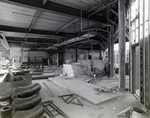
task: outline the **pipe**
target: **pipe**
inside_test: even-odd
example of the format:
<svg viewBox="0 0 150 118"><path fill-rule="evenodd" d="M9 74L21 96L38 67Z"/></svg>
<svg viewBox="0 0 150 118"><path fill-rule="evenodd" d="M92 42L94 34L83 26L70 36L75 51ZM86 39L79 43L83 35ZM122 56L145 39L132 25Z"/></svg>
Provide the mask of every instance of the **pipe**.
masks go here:
<svg viewBox="0 0 150 118"><path fill-rule="evenodd" d="M27 110L18 110L14 112L13 118L40 118L43 114L45 110L44 109L42 105L40 104L35 107L31 109Z"/></svg>
<svg viewBox="0 0 150 118"><path fill-rule="evenodd" d="M32 96L34 94L39 92L41 88L40 84L36 83L30 85L29 86L17 87L14 92L14 97L18 97L22 98Z"/></svg>
<svg viewBox="0 0 150 118"><path fill-rule="evenodd" d="M34 107L39 104L42 100L40 96L38 95L40 94L34 94L33 96L25 98L18 98L14 99L11 105L14 109L15 110L25 110L30 109Z"/></svg>
<svg viewBox="0 0 150 118"><path fill-rule="evenodd" d="M47 91L52 97L55 97L53 93L50 89L46 84L47 83L42 82L42 83L44 86L44 87Z"/></svg>

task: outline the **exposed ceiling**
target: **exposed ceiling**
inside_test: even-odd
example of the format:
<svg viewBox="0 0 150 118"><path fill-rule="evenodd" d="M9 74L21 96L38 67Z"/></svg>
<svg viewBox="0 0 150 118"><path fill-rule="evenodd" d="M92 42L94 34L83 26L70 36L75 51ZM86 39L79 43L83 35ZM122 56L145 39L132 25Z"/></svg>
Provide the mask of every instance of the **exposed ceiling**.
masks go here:
<svg viewBox="0 0 150 118"><path fill-rule="evenodd" d="M79 48L87 49L91 48L91 41L94 48L97 49L106 49L107 45L107 36L109 32L107 30L107 26L113 25L117 30L118 24L118 7L117 0L0 0L0 15L1 13L0 22L0 33L4 34L10 46L13 45L22 45L27 47L31 47L33 46L38 48L42 48L49 49L50 46L61 47L60 44L68 40L80 38L83 36L85 37L81 40L74 40L71 44L66 43L62 46L75 47L73 46L77 44L78 49ZM94 36L89 37L90 32Z"/></svg>

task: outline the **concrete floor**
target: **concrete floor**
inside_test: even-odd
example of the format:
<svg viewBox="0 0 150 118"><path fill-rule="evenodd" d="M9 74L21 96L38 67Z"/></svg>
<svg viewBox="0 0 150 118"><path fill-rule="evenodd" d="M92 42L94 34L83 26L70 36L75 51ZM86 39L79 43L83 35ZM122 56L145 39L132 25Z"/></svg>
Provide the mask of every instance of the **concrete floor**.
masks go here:
<svg viewBox="0 0 150 118"><path fill-rule="evenodd" d="M137 107L143 107L137 100L133 95L127 92L124 92L124 94L118 97L116 97L112 99L106 101L100 104L100 106L94 106L90 104L83 100L81 100L82 104L84 105L83 107L78 105L71 104L67 104L60 98L57 96L64 94L66 90L57 85L51 81L50 81L46 79L41 79L43 80L33 80L33 83L40 83L42 87L42 88L40 92L41 98L42 96L42 101L52 100L54 103L56 105L70 117L68 118L117 118L117 114L121 111L130 106ZM43 86L42 82L44 82L51 87L52 90L55 97L52 97L46 90ZM105 80L107 81L109 80ZM107 83L109 82L105 82Z"/></svg>

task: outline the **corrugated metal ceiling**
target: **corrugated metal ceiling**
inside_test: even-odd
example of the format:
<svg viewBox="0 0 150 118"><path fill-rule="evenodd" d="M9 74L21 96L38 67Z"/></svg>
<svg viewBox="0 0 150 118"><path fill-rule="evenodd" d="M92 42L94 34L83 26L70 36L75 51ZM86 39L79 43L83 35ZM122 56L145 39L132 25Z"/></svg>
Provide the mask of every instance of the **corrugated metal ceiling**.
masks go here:
<svg viewBox="0 0 150 118"><path fill-rule="evenodd" d="M33 29L40 29L44 30L55 31L64 24L72 19L71 17L60 14L58 14L51 12L42 12L40 16L40 18L39 16L35 23L33 27Z"/></svg>
<svg viewBox="0 0 150 118"><path fill-rule="evenodd" d="M29 17L31 16L35 16L34 15L36 11L37 10L29 8L21 7L19 6L6 3L0 2L0 15L1 13L0 22L1 25L12 26L19 27L28 28L31 22L33 17ZM26 15L19 15L21 14L28 14Z"/></svg>
<svg viewBox="0 0 150 118"><path fill-rule="evenodd" d="M86 16L85 15L83 19L82 17L82 22L81 24L80 17L80 10L82 5L82 11L86 11L87 15L89 13L91 13L101 6L96 7L89 12L87 12L90 8L94 8L94 6L101 3L102 2L108 2L111 0L47 0L53 2L77 9L79 9L77 13L78 15L70 14L72 15L67 14L67 11L65 15L64 12L60 13L59 14L57 10L52 11L52 10L43 9L44 7L39 9L36 9L36 7L28 7L27 5L23 6L25 5L20 6L18 3L17 5L5 2L0 1L0 15L1 13L0 21L0 25L7 26L11 26L15 27L26 28L25 33L9 32L5 32L5 36L8 37L17 37L19 38L24 37L24 38L28 35L29 39L30 37L33 38L35 37L40 38L53 38L49 35L45 36L32 34L34 35L30 36L27 33L31 31L27 29L35 29L39 31L51 31L52 33L51 32L52 35L56 33L55 32L66 24L73 19L79 19L78 21L69 25L61 30L60 33L66 34L68 33L73 34L81 31L81 27L82 25L82 30L87 30L88 28L92 28L97 25L97 21L94 21L90 20L89 23L89 27L88 25L87 18L85 21ZM38 10L39 10L40 13L36 17L35 15L37 11ZM63 38L61 37L54 37L54 39L57 38ZM33 21L35 22L33 24L32 20ZM34 19L35 19L37 20L33 20ZM63 36L65 35L60 35Z"/></svg>
<svg viewBox="0 0 150 118"><path fill-rule="evenodd" d="M72 7L77 9L81 9L81 5L82 7L82 10L86 10L90 8L92 6L97 4L101 1L103 0L48 0L50 1L65 5L66 6ZM81 4L82 2L82 5Z"/></svg>
<svg viewBox="0 0 150 118"><path fill-rule="evenodd" d="M4 32L5 36L8 37L12 37L23 38L27 37L28 38L38 38L36 37L41 38L47 38L54 39L63 38L59 36L49 35L36 34L28 33L23 33L9 32Z"/></svg>

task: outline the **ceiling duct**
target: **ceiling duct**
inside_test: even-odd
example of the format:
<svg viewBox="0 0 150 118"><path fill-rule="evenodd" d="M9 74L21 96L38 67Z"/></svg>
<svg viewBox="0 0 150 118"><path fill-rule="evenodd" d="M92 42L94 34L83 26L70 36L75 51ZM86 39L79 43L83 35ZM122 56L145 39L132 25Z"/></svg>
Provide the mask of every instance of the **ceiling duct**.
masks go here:
<svg viewBox="0 0 150 118"><path fill-rule="evenodd" d="M59 44L52 45L58 47L72 43L80 41L86 39L90 38L95 36L95 34L94 34L89 33L85 34L81 36L74 38L70 39Z"/></svg>

